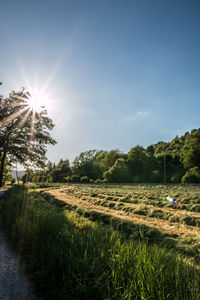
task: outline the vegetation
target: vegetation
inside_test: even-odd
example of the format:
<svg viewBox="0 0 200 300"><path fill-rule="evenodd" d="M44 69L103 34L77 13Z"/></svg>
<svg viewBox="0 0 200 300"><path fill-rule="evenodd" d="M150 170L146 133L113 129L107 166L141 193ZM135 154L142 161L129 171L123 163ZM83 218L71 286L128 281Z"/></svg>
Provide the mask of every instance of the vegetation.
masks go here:
<svg viewBox="0 0 200 300"><path fill-rule="evenodd" d="M77 210L73 211L71 207L40 191L31 191L24 187L17 186L5 193L0 202L1 215L4 227L11 242L23 257L27 265L27 270L34 280L38 292L46 299L198 299L200 295L200 288L199 271L196 267L185 260L173 250L169 250L158 235L151 239L149 234L148 241L144 236L143 229L139 229L140 234L136 237L132 235L128 237L114 230L110 223L106 227L79 214Z"/></svg>
<svg viewBox="0 0 200 300"><path fill-rule="evenodd" d="M23 256L27 271L33 279L38 293L45 299L156 299L200 299L199 258L200 244L200 195L198 186L166 185L166 183L200 183L200 129L196 129L167 143L161 142L144 148L138 145L130 149L127 154L121 153L118 149L109 151L88 150L75 158L71 166L68 159L62 160L56 165L49 162L45 164L46 145L55 143L48 132L54 127L52 120L47 115L47 111L42 107L40 112L35 111L28 106L29 93L23 89L19 92L12 92L7 99L0 97L0 188L8 178L14 185L7 168L15 162L23 164L27 169L22 179L23 185L16 185L6 192L0 200L0 212L2 223L12 246ZM110 185L104 183L131 183L134 185ZM29 166L33 164L41 169L35 172ZM165 183L165 185L155 185L154 183ZM135 185L139 183L149 183L145 185Z"/></svg>
<svg viewBox="0 0 200 300"><path fill-rule="evenodd" d="M75 185L60 186L60 188L48 191L54 198L62 200L63 205L67 205L75 208L77 213L98 222L105 224L111 224L114 228L123 232L126 237L134 236L139 238L138 224L142 226L144 235L151 239L159 238L165 245L169 245L184 254L191 257L196 263L200 264L199 256L200 246L199 232L200 222L200 192L199 187L180 186L148 185L136 185L130 186L120 185ZM173 201L171 204L167 199L169 196ZM191 243L187 243L191 238Z"/></svg>
<svg viewBox="0 0 200 300"><path fill-rule="evenodd" d="M48 164L46 169L35 173L30 177L30 181L39 182L95 182L100 183L104 182L113 183L200 183L200 129L193 129L190 134L187 132L184 136L178 137L167 143L161 142L149 146L145 149L141 146L135 146L126 154L121 153L119 150L103 151L92 150L81 153L73 162L71 167L68 160L62 160L56 165ZM84 177L86 179L80 179Z"/></svg>
<svg viewBox="0 0 200 300"><path fill-rule="evenodd" d="M28 100L31 95L23 89L21 91L10 93L8 98L0 97L0 188L3 184L4 178L4 174L6 170L6 164L10 165L15 162L18 162L23 165L26 165L30 162L39 167L44 167L46 149L46 144L55 144L55 140L52 139L48 131L54 127L52 120L47 115L47 111L42 107L40 112L36 112L29 107Z"/></svg>

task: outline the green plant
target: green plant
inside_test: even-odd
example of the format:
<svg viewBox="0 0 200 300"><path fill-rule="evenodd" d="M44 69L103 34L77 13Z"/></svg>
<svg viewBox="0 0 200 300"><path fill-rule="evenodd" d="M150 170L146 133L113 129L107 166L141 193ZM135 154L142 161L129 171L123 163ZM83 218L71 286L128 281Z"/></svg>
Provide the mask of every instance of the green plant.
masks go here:
<svg viewBox="0 0 200 300"><path fill-rule="evenodd" d="M80 181L83 183L88 183L90 181L88 177L86 176L84 176L80 178Z"/></svg>
<svg viewBox="0 0 200 300"><path fill-rule="evenodd" d="M130 299L150 299L154 300L161 299L200 299L200 272L196 267L185 262L180 255L166 247L164 235L156 229L122 220L95 212L67 205L63 208L60 201L42 192L35 191L31 192L24 186L17 186L5 193L0 202L3 225L11 242L24 258L27 265L27 269L34 279L37 289L45 299ZM198 244L191 249L191 253L197 254L199 250ZM170 248L173 244L173 240L168 238ZM70 191L74 193L76 189Z"/></svg>

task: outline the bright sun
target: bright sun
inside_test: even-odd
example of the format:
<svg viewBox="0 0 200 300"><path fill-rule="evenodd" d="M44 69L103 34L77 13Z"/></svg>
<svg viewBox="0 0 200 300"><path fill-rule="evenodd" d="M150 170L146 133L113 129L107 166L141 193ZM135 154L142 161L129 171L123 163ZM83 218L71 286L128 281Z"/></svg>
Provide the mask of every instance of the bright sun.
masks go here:
<svg viewBox="0 0 200 300"><path fill-rule="evenodd" d="M28 104L31 109L35 111L39 112L45 107L47 109L48 109L50 100L48 96L48 95L41 91L31 91L30 94L30 98L28 100Z"/></svg>

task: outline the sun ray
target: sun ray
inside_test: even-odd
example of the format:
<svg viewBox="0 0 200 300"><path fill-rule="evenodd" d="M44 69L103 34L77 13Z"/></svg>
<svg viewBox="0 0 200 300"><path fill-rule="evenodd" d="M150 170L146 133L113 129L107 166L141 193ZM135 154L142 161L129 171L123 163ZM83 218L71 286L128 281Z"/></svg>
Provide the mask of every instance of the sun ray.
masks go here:
<svg viewBox="0 0 200 300"><path fill-rule="evenodd" d="M22 128L26 121L31 112L29 108L28 110L21 121L20 122L17 126L19 129Z"/></svg>
<svg viewBox="0 0 200 300"><path fill-rule="evenodd" d="M16 118L21 114L23 114L26 110L30 109L26 107L22 109L15 113L14 113L6 118L3 119L0 123L0 125L5 125L5 124L10 122L14 120Z"/></svg>
<svg viewBox="0 0 200 300"><path fill-rule="evenodd" d="M27 108L28 104L26 103L11 103L3 105L6 109L8 107L13 107L26 106Z"/></svg>
<svg viewBox="0 0 200 300"><path fill-rule="evenodd" d="M35 112L36 111L32 110L32 117L30 131L31 136L30 134L30 139L33 140L34 136L35 121Z"/></svg>
<svg viewBox="0 0 200 300"><path fill-rule="evenodd" d="M34 136L35 120L35 112L36 111L32 110L32 117L30 129L30 134L29 141L30 147L29 145L29 150L30 158L33 154L33 150L32 152L33 146L31 142L34 140Z"/></svg>
<svg viewBox="0 0 200 300"><path fill-rule="evenodd" d="M13 93L11 94L11 98L12 97L19 100L27 101L28 97L29 96L30 96L28 92L26 92L23 96Z"/></svg>

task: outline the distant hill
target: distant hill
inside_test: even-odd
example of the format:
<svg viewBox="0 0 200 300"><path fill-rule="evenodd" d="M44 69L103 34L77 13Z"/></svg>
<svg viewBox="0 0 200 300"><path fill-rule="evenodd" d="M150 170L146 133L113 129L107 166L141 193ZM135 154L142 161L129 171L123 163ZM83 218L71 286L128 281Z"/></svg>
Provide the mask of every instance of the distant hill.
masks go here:
<svg viewBox="0 0 200 300"><path fill-rule="evenodd" d="M18 175L18 179L19 178L24 175L25 171L26 170L20 170L22 171L17 171ZM14 170L10 172L12 173L11 174L13 178L15 178L16 181L17 179L16 171Z"/></svg>

